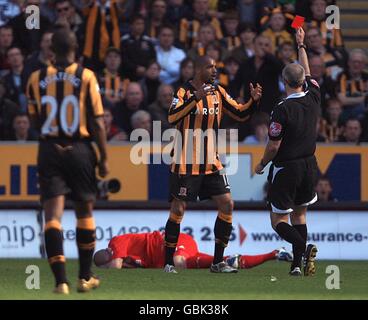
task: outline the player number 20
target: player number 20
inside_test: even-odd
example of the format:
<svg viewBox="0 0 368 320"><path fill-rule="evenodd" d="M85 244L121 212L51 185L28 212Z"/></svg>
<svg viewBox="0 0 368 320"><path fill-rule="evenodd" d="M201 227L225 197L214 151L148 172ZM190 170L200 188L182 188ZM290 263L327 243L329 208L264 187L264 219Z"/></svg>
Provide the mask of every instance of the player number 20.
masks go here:
<svg viewBox="0 0 368 320"><path fill-rule="evenodd" d="M66 135L71 136L76 132L79 126L79 103L77 99L74 95L67 95L63 100L60 106L59 120L61 128ZM54 96L42 96L41 103L42 105L49 104L51 109L45 122L42 127L41 132L43 135L54 134L58 133L58 127L52 125L54 120L57 116L58 107L58 103ZM67 111L70 106L72 107L73 119L71 124L69 126L67 119Z"/></svg>

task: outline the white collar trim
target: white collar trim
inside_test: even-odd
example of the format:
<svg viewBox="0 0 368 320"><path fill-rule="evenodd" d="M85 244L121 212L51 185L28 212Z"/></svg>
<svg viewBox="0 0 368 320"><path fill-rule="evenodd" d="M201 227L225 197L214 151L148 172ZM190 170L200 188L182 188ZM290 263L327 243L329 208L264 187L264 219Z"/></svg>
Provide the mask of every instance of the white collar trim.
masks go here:
<svg viewBox="0 0 368 320"><path fill-rule="evenodd" d="M287 97L286 98L286 99L299 98L303 97L305 96L307 92L297 92L299 93L294 93L290 95Z"/></svg>

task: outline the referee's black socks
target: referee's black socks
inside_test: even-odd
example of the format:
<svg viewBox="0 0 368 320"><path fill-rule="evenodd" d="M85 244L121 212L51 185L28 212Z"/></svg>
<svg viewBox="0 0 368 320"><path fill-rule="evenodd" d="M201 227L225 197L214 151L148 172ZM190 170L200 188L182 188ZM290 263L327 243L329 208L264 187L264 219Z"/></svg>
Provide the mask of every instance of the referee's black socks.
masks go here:
<svg viewBox="0 0 368 320"><path fill-rule="evenodd" d="M275 229L278 234L285 240L292 244L293 246L293 250L294 260L292 264L291 269L295 268L296 267L301 267L301 263L302 257L306 249L306 242L296 228L295 228L287 223L283 222L280 222L276 227Z"/></svg>
<svg viewBox="0 0 368 320"><path fill-rule="evenodd" d="M219 212L216 220L214 229L215 237L215 250L213 264L216 264L223 261L224 251L228 244L229 239L232 231L232 215L230 214L226 214Z"/></svg>
<svg viewBox="0 0 368 320"><path fill-rule="evenodd" d="M182 220L183 216L178 215L172 212L171 212L168 220L165 227L165 264L174 265L173 257L175 252L180 232L180 224Z"/></svg>
<svg viewBox="0 0 368 320"><path fill-rule="evenodd" d="M305 224L300 224L298 225L293 225L293 226L299 233L302 237L305 243L307 242L307 225Z"/></svg>

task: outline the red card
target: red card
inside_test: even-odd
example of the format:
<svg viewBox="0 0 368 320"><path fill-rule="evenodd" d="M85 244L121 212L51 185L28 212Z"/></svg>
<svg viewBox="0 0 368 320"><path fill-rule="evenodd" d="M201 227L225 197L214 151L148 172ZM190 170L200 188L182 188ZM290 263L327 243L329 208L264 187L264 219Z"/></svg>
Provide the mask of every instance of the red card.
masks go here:
<svg viewBox="0 0 368 320"><path fill-rule="evenodd" d="M293 26L291 27L297 29L303 26L305 19L304 17L297 15L296 15L293 21L291 26Z"/></svg>

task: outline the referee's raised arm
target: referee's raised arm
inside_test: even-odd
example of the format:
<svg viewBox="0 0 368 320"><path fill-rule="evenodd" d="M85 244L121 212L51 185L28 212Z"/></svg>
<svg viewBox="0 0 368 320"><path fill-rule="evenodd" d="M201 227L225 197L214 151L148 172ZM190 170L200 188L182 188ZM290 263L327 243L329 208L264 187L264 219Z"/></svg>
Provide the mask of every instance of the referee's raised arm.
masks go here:
<svg viewBox="0 0 368 320"><path fill-rule="evenodd" d="M296 40L298 48L298 57L299 62L304 69L305 71L305 76L311 76L308 60L307 54L306 51L306 47L304 43L305 33L302 27L301 27L297 29L296 36Z"/></svg>

